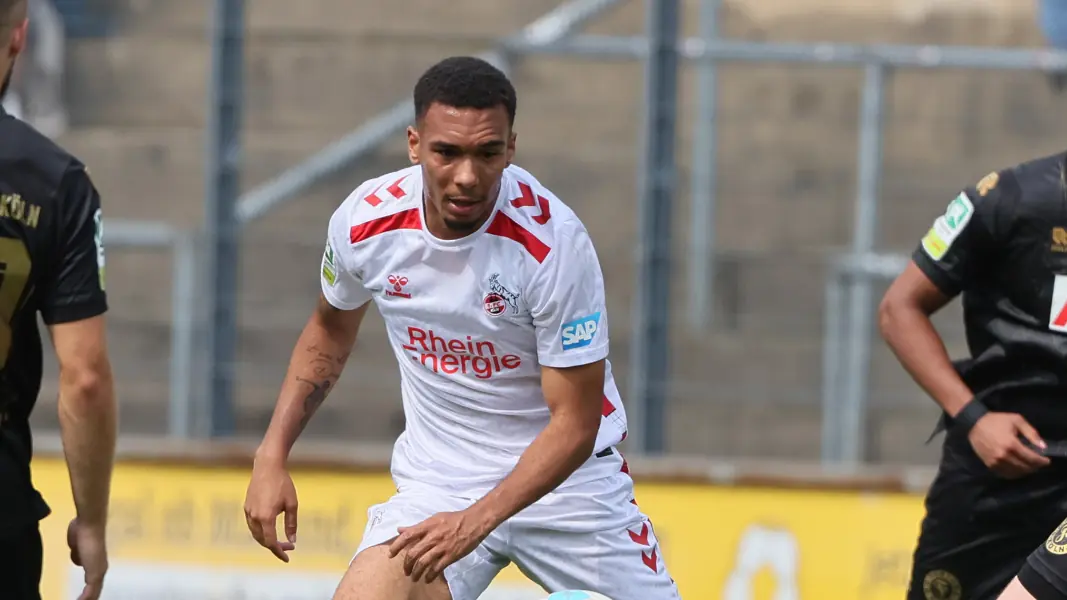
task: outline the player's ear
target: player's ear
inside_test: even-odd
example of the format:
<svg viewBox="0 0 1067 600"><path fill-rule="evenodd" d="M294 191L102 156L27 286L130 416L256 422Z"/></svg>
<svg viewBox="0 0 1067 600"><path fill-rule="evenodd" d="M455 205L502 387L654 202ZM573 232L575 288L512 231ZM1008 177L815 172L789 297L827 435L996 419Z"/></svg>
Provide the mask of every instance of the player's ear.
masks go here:
<svg viewBox="0 0 1067 600"><path fill-rule="evenodd" d="M13 58L21 53L25 47L28 34L28 29L29 19L23 19L22 23L13 29L8 50L9 56Z"/></svg>
<svg viewBox="0 0 1067 600"><path fill-rule="evenodd" d="M411 164L419 164L419 147L420 139L419 134L416 128L410 125L407 129L408 153Z"/></svg>

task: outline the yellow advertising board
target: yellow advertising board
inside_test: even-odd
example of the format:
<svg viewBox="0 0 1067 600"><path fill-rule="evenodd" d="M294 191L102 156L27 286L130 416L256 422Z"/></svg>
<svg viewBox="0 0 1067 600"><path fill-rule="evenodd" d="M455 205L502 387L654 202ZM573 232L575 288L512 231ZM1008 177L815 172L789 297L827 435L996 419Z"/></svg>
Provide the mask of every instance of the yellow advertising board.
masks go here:
<svg viewBox="0 0 1067 600"><path fill-rule="evenodd" d="M242 507L248 473L240 469L119 464L115 474L110 529L111 565L104 599L235 600L239 598L299 600L329 598L362 535L368 507L389 497L394 491L388 475L294 471L300 499L298 548L289 564L281 563L252 540L245 525ZM685 600L770 600L774 598L898 600L904 596L911 554L922 512L921 498L916 495L787 490L648 483L638 485L638 504L652 517L663 553ZM75 600L82 572L69 564L65 540L66 526L73 512L65 466L61 460L41 459L34 462L34 480L55 511L42 525L46 548L43 600ZM482 600L538 600L547 596L509 566Z"/></svg>

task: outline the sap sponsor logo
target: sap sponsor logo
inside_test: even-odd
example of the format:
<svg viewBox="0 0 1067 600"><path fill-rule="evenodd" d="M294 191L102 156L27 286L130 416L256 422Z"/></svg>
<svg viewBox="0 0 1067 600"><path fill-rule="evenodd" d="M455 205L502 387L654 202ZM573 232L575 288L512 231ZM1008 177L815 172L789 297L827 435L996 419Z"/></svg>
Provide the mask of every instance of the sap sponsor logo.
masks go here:
<svg viewBox="0 0 1067 600"><path fill-rule="evenodd" d="M411 358L433 372L449 375L471 375L480 379L488 379L502 372L518 369L521 365L521 357L513 354L500 354L493 342L485 340L475 340L471 335L464 338L447 338L436 335L432 330L415 327L408 327L408 343L403 345L404 349L412 352Z"/></svg>
<svg viewBox="0 0 1067 600"><path fill-rule="evenodd" d="M599 328L600 311L591 315L570 321L563 324L561 332L562 348L565 351L589 346L593 341Z"/></svg>

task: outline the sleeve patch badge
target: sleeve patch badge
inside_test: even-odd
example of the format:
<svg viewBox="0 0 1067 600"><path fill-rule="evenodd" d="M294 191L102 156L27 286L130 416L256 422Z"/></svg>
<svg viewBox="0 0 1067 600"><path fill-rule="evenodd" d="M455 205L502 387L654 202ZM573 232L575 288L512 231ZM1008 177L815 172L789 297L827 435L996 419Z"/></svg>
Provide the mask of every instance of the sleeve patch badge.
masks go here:
<svg viewBox="0 0 1067 600"><path fill-rule="evenodd" d="M948 206L944 215L937 218L931 228L922 240L922 245L927 254L934 260L942 260L954 241L963 230L973 215L974 207L972 203L965 193L960 193Z"/></svg>
<svg viewBox="0 0 1067 600"><path fill-rule="evenodd" d="M322 277L331 287L336 285L337 275L334 252L332 246L327 242L324 252L322 263Z"/></svg>

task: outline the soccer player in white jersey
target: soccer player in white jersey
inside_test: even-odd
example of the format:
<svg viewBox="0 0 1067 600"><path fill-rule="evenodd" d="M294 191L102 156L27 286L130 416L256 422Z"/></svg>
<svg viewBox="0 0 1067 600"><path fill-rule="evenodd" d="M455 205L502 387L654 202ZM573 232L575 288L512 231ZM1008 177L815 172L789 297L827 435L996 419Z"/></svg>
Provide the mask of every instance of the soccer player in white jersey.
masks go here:
<svg viewBox="0 0 1067 600"><path fill-rule="evenodd" d="M510 561L550 592L571 589L593 590L615 600L678 600L650 521L638 508L625 461L614 447L626 436L626 418L607 358L609 342L602 273L588 233L576 215L528 172L514 166L516 93L506 76L485 60L454 56L430 68L414 87L416 125L406 131L412 167L365 182L333 213L321 268L321 298L296 345L271 423L257 452L244 510L253 536L284 562L296 544L296 492L286 467L287 455L305 425L339 378L371 300L383 316L399 365L406 427L394 446L391 468L398 494L369 510L365 535L335 594L334 600L475 600ZM284 511L286 536L278 538L275 520Z"/></svg>

